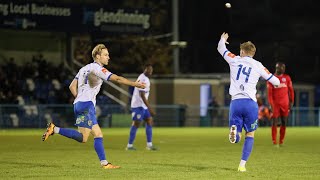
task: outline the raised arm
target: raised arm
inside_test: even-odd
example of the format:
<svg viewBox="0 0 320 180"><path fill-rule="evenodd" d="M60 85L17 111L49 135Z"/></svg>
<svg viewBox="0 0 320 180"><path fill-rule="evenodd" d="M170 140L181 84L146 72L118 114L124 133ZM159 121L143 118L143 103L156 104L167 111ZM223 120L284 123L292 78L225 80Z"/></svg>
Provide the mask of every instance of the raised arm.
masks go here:
<svg viewBox="0 0 320 180"><path fill-rule="evenodd" d="M222 56L229 64L236 61L236 57L238 57L232 53L227 49L225 44L230 44L227 41L227 40L229 37L228 33L223 33L221 36L220 41L219 41L217 49L218 51Z"/></svg>
<svg viewBox="0 0 320 180"><path fill-rule="evenodd" d="M217 49L220 54L224 57L225 53L229 50L227 49L225 44L229 44L227 41L228 37L229 37L228 33L226 33L224 32L221 36L220 41L219 41Z"/></svg>

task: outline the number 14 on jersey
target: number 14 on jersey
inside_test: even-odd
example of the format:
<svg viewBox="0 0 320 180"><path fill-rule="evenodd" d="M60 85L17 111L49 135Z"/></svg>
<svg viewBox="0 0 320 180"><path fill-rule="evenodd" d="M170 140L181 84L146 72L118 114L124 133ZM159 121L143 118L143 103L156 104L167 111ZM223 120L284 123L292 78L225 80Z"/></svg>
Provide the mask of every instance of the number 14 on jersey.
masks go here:
<svg viewBox="0 0 320 180"><path fill-rule="evenodd" d="M247 67L243 67L243 65L241 64L238 65L239 67L237 75L236 80L239 80L241 73L244 75L245 75L245 83L247 83L250 75L251 71L252 68L250 67L249 66L247 70Z"/></svg>

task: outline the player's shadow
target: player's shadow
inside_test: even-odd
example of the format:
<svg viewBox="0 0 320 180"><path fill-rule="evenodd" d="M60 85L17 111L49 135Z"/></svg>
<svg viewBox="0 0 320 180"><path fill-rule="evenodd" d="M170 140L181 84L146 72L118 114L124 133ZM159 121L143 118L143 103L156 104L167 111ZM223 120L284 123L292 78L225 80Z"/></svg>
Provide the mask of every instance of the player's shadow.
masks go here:
<svg viewBox="0 0 320 180"><path fill-rule="evenodd" d="M234 168L230 168L220 167L215 167L215 168L227 171L235 171L235 169Z"/></svg>
<svg viewBox="0 0 320 180"><path fill-rule="evenodd" d="M161 166L167 166L176 167L191 168L198 170L213 169L213 168L215 169L219 169L227 171L234 171L234 168L218 167L214 166L214 167L203 166L195 165L177 164L172 164L156 163L151 163L152 165Z"/></svg>
<svg viewBox="0 0 320 180"><path fill-rule="evenodd" d="M210 168L208 167L202 166L196 165L198 166L194 165L178 164L172 164L156 163L151 163L152 165L159 166L166 166L177 167L192 168L198 170L204 170Z"/></svg>
<svg viewBox="0 0 320 180"><path fill-rule="evenodd" d="M0 164L7 164L20 166L23 165L21 166L34 167L60 167L62 166L55 165L44 163L38 163L26 162L22 162L6 161L0 161Z"/></svg>

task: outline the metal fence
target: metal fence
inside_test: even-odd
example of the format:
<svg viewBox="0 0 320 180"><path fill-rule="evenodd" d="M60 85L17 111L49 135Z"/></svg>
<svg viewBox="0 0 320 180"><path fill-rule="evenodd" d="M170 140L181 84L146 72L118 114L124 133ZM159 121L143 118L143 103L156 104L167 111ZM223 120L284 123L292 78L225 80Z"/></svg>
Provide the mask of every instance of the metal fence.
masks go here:
<svg viewBox="0 0 320 180"><path fill-rule="evenodd" d="M49 104L44 105L0 105L0 128L44 128L48 122L53 122L59 126L66 127L72 127L75 121L73 110L73 105ZM156 110L156 115L154 118L154 125L160 127L186 127L190 126L197 127L219 127L228 126L229 111L229 107L207 108L207 116L200 116L200 106L170 105L159 105L152 107ZM96 109L98 121L101 127L129 127L131 124L131 114L130 110L118 105L97 105ZM316 108L293 108L290 114L288 125L291 126L320 126L320 107ZM262 126L266 126L270 125L270 121L266 120L258 123Z"/></svg>

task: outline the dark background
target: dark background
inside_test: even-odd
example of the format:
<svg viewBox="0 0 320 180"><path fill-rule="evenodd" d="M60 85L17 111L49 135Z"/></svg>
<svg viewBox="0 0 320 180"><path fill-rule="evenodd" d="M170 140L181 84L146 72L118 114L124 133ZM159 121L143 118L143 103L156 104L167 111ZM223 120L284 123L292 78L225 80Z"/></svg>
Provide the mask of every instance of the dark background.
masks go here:
<svg viewBox="0 0 320 180"><path fill-rule="evenodd" d="M320 25L319 21L320 15L316 0L258 0L204 0L200 1L190 0L179 0L179 40L188 42L188 46L180 51L180 73L185 74L194 73L198 74L219 73L229 73L229 68L216 49L220 36L224 32L228 32L230 36L228 49L235 54L239 54L239 44L250 40L256 45L257 51L254 58L261 62L272 72L274 72L275 63L280 60L286 64L288 73L294 82L320 84L320 62L318 53L319 49L319 39ZM137 69L132 68L137 64L134 60L151 58L161 67L167 67L171 70L162 70L155 73L162 74L172 74L172 56L168 49L171 37L164 39L157 39L157 42L139 43L135 42L131 39L137 38L155 36L172 32L172 0L82 0L77 2L70 0L33 0L31 1L11 1L20 3L31 2L65 5L75 7L82 13L82 6L108 9L139 9L151 13L151 27L148 31L138 34L105 32L93 31L91 26L77 28L74 21L67 22L69 23L49 21L37 30L52 31L69 31L68 37L76 33L90 33L94 43L107 43L115 60L111 68L116 72L136 73ZM229 1L233 6L229 9L224 6ZM116 69L115 66L128 67L127 69ZM54 23L62 25L54 27ZM152 57L147 52L152 52ZM133 61L131 65L129 60ZM0 2L8 2L8 0Z"/></svg>
<svg viewBox="0 0 320 180"><path fill-rule="evenodd" d="M279 1L273 0L238 0L228 1L232 4L232 8L228 9L224 7L225 1L180 1L180 39L188 41L188 47L183 51L181 57L182 71L185 73L223 73L229 71L228 65L221 58L216 49L218 41L222 32L228 32L230 45L226 47L236 54L239 54L239 47L240 43L250 40L256 45L257 49L255 58L262 63L273 73L276 61L281 61L285 63L287 67L287 73L291 75L293 81L315 83L320 83L320 67L318 51L319 51L319 39L318 32L320 31L319 18L319 11L316 5L316 1L308 0L303 1L291 0L283 0Z"/></svg>

